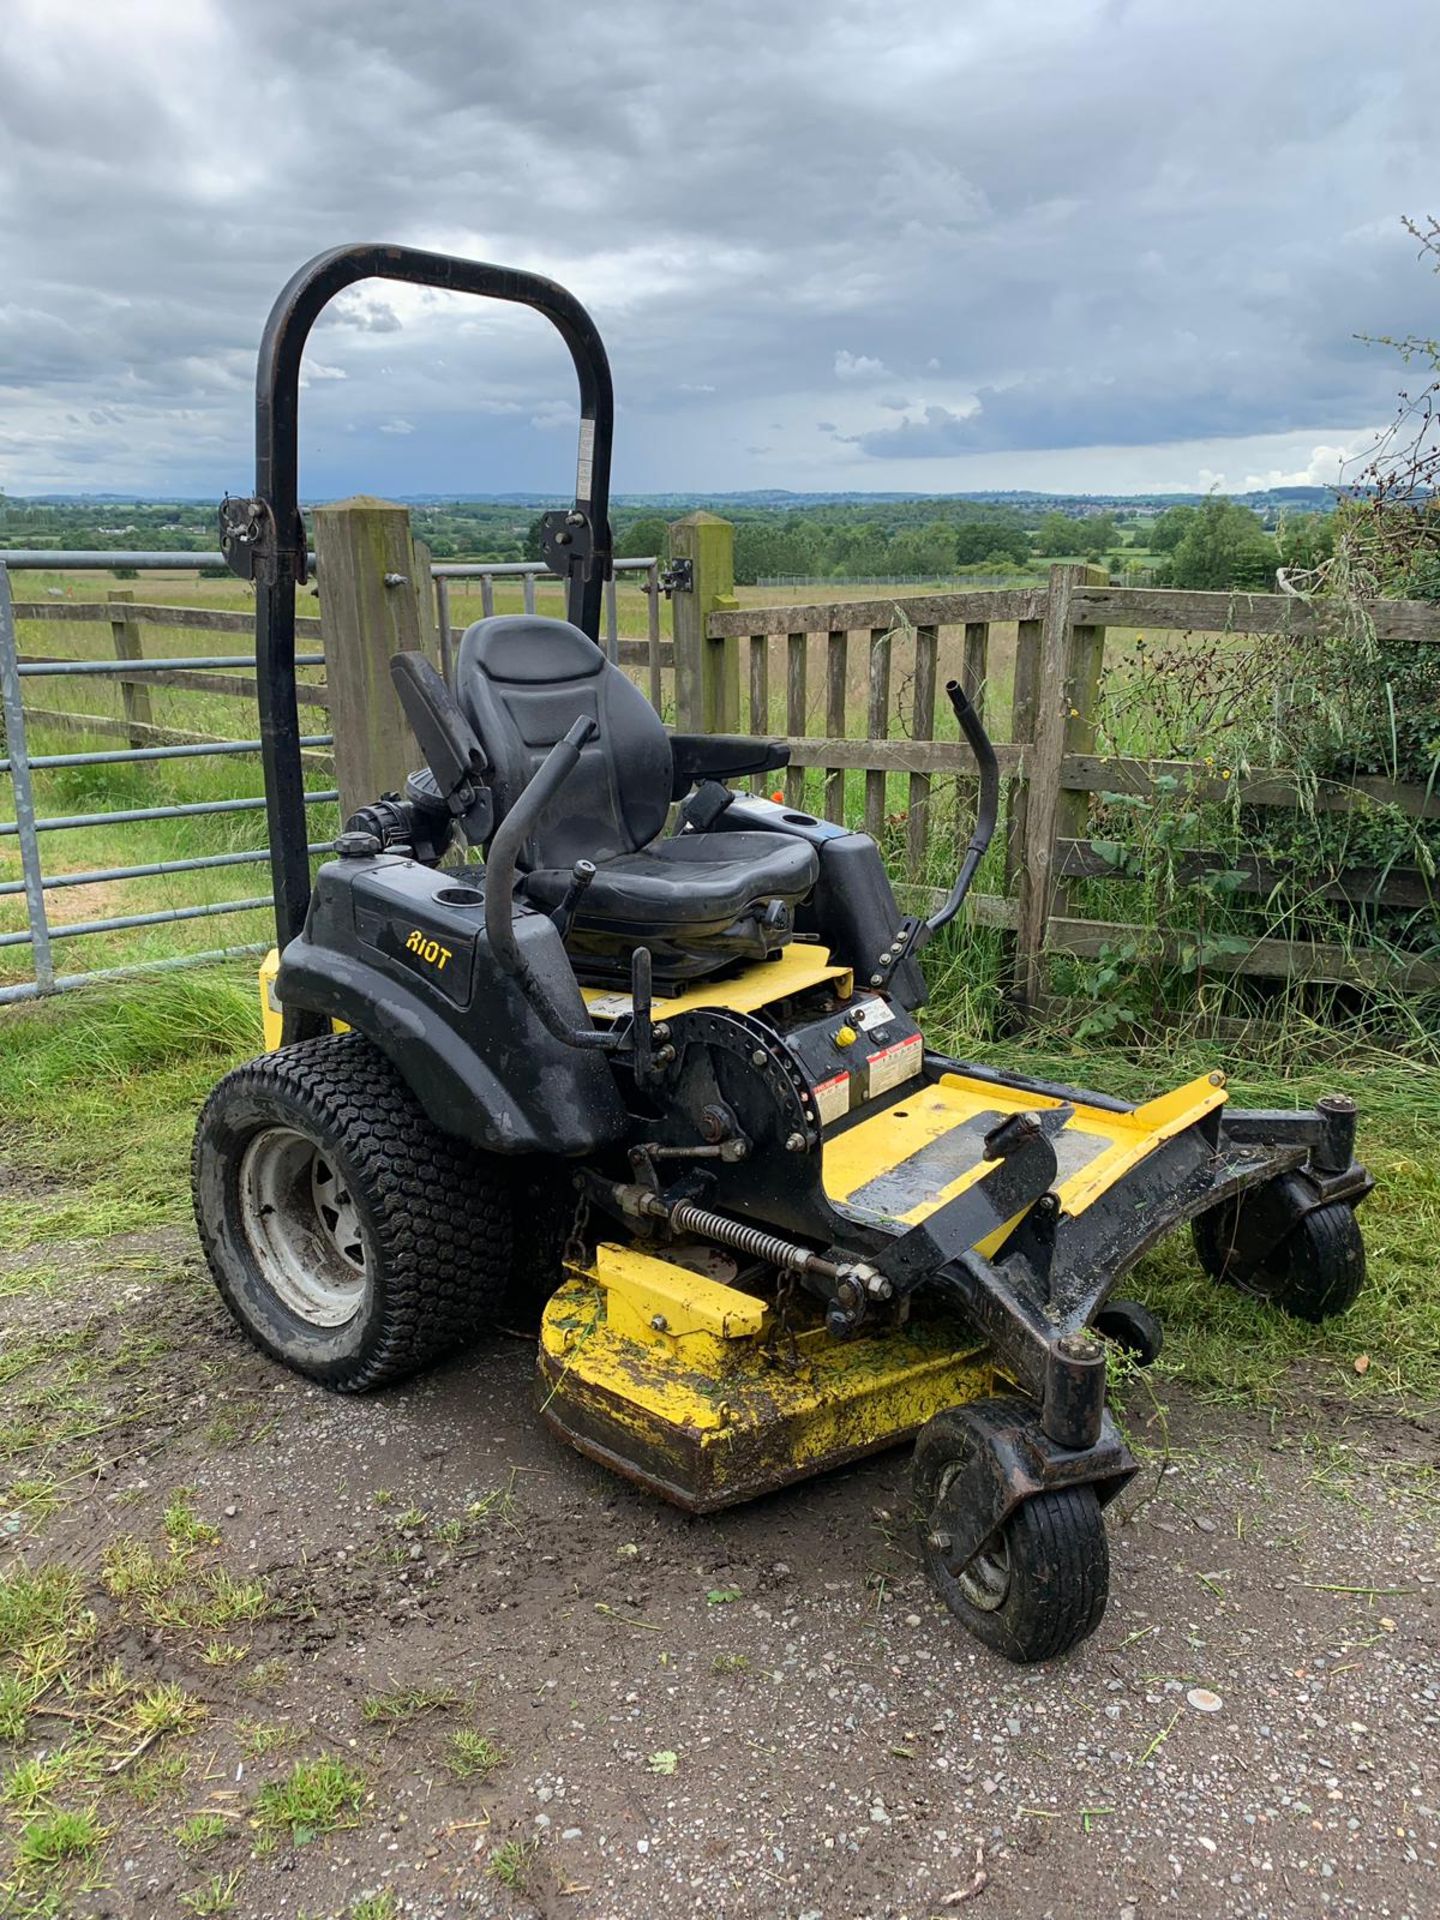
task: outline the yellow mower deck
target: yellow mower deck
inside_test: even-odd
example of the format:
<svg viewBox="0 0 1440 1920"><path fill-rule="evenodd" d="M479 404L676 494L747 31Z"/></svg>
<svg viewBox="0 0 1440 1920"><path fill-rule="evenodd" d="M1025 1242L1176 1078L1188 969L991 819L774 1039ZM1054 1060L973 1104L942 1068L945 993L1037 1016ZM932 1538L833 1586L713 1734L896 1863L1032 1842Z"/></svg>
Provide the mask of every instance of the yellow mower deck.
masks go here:
<svg viewBox="0 0 1440 1920"><path fill-rule="evenodd" d="M938 1411L994 1392L996 1376L983 1345L956 1349L953 1311L929 1318L920 1306L906 1326L844 1342L829 1338L814 1313L796 1330L783 1326L769 1301L634 1247L601 1243L592 1267L572 1267L543 1314L537 1392L544 1419L582 1451L691 1511L713 1511L909 1438ZM995 1167L983 1158L983 1137L1010 1113L1058 1108L1059 1099L948 1073L825 1138L822 1176L831 1199L855 1213L914 1226ZM1056 1139L1062 1217L1078 1215L1113 1188L1153 1150L1225 1101L1223 1075L1200 1078L1127 1113L1079 1103ZM822 949L791 948L792 966L752 969L737 982L685 1000L751 1011L814 981L835 976ZM628 1012L618 997L587 996L597 1017ZM1007 1227L980 1246L988 1254L1007 1238Z"/></svg>
<svg viewBox="0 0 1440 1920"><path fill-rule="evenodd" d="M583 1452L691 1511L711 1512L890 1445L944 1408L991 1392L994 1375L982 1349L955 1351L953 1320L915 1321L888 1336L836 1342L818 1324L789 1337L767 1301L630 1247L601 1243L592 1268L571 1270L544 1310L537 1389L542 1417Z"/></svg>

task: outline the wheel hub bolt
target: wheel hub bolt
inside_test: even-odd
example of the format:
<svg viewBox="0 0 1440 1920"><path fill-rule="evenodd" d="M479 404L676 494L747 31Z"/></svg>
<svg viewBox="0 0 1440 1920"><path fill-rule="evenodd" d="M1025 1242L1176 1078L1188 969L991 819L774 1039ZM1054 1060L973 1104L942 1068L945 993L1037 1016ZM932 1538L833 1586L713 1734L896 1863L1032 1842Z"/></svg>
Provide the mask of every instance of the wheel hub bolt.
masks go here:
<svg viewBox="0 0 1440 1920"><path fill-rule="evenodd" d="M807 1143L804 1135L797 1131L791 1133L787 1138L785 1144L787 1152L798 1153L805 1151Z"/></svg>

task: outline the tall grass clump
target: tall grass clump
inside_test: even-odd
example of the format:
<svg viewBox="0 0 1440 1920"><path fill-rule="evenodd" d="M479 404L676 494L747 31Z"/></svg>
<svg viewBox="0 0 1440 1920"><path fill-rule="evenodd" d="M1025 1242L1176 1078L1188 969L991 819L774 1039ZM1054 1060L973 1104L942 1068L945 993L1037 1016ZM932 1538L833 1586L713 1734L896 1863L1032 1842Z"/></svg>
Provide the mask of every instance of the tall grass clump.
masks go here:
<svg viewBox="0 0 1440 1920"><path fill-rule="evenodd" d="M0 1250L61 1238L85 1237L182 1218L188 1203L187 1158L194 1115L213 1082L232 1064L260 1050L261 1038L257 989L249 967L225 966L103 985L0 1013L0 1143L11 1177L0 1197Z"/></svg>

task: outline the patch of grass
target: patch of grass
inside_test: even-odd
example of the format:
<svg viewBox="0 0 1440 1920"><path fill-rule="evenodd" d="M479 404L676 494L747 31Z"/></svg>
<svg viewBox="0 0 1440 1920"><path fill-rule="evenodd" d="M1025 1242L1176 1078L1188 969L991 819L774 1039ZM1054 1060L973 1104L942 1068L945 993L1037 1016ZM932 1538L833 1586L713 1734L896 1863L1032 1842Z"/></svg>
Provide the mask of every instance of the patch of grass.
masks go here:
<svg viewBox="0 0 1440 1920"><path fill-rule="evenodd" d="M219 1528L198 1518L193 1505L193 1492L186 1487L177 1490L164 1515L164 1528L169 1539L176 1545L182 1547L208 1546L218 1544L221 1536Z"/></svg>
<svg viewBox="0 0 1440 1920"><path fill-rule="evenodd" d="M195 1110L216 1078L230 1065L260 1050L258 1007L249 971L234 967L108 986L104 993L65 996L64 1002L8 1011L0 1057L0 1102L20 1178L19 1191L0 1199L0 1250L16 1250L47 1241L94 1238L184 1218L189 1212L188 1154ZM116 1114L125 1114L125 1152L116 1154ZM33 1183L26 1192L26 1174L60 1185L58 1193Z"/></svg>
<svg viewBox="0 0 1440 1920"><path fill-rule="evenodd" d="M179 1896L181 1906L195 1916L217 1916L234 1910L244 1870L236 1868L226 1875L213 1875L206 1883Z"/></svg>
<svg viewBox="0 0 1440 1920"><path fill-rule="evenodd" d="M105 1840L107 1832L91 1810L59 1810L30 1820L22 1830L15 1853L15 1870L22 1880L50 1871L70 1860L92 1856Z"/></svg>
<svg viewBox="0 0 1440 1920"><path fill-rule="evenodd" d="M134 1536L120 1536L107 1547L102 1558L101 1580L116 1599L132 1602L141 1616L153 1626L186 1632L219 1629L264 1618L269 1610L269 1600L262 1582L237 1580L226 1568L197 1565L190 1548L179 1548L172 1542L170 1552L162 1557Z"/></svg>
<svg viewBox="0 0 1440 1920"><path fill-rule="evenodd" d="M20 1565L0 1577L0 1739L17 1742L24 1737L33 1706L67 1670L73 1658L94 1639L95 1617L84 1604L79 1581L71 1570L52 1564L33 1569Z"/></svg>
<svg viewBox="0 0 1440 1920"><path fill-rule="evenodd" d="M256 1801L256 1816L261 1829L278 1833L288 1830L295 1845L303 1845L321 1835L358 1824L358 1814L365 1797L367 1781L359 1771L337 1756L323 1755L314 1760L297 1762L283 1781L265 1784Z"/></svg>
<svg viewBox="0 0 1440 1920"><path fill-rule="evenodd" d="M241 1721L237 1726L237 1733L247 1753L253 1757L261 1757L295 1743L299 1737L293 1728L286 1725Z"/></svg>
<svg viewBox="0 0 1440 1920"><path fill-rule="evenodd" d="M147 1689L136 1698L131 1708L131 1719L142 1736L156 1736L193 1727L207 1714L206 1706L176 1683L163 1683Z"/></svg>
<svg viewBox="0 0 1440 1920"><path fill-rule="evenodd" d="M69 1742L42 1756L33 1756L19 1762L0 1784L0 1803L21 1819L28 1819L51 1807L57 1795L68 1785L94 1780L100 1765L100 1751L92 1742L77 1740Z"/></svg>
<svg viewBox="0 0 1440 1920"><path fill-rule="evenodd" d="M446 1744L446 1765L453 1778L464 1781L486 1778L506 1761L508 1755L486 1736L470 1729L460 1729L451 1734Z"/></svg>
<svg viewBox="0 0 1440 1920"><path fill-rule="evenodd" d="M712 1672L719 1677L748 1671L750 1666L749 1657L742 1655L717 1654L712 1661Z"/></svg>
<svg viewBox="0 0 1440 1920"><path fill-rule="evenodd" d="M519 1892L525 1890L539 1843L533 1839L513 1839L503 1842L492 1851L486 1867L494 1879L511 1891Z"/></svg>
<svg viewBox="0 0 1440 1920"><path fill-rule="evenodd" d="M183 1851L194 1853L207 1851L221 1841L232 1829L232 1823L219 1812L201 1811L182 1822L175 1830L175 1840Z"/></svg>
<svg viewBox="0 0 1440 1920"><path fill-rule="evenodd" d="M74 1283L77 1276L73 1267L61 1267L37 1261L0 1272L0 1299L21 1297L46 1298Z"/></svg>
<svg viewBox="0 0 1440 1920"><path fill-rule="evenodd" d="M362 1703L362 1719L366 1725L395 1726L405 1724L429 1712L451 1708L458 1704L459 1696L457 1690L449 1686L397 1689L380 1695L368 1696Z"/></svg>
<svg viewBox="0 0 1440 1920"><path fill-rule="evenodd" d="M33 1699L33 1690L18 1673L0 1672L0 1742L13 1743L23 1739L28 1725L28 1711Z"/></svg>
<svg viewBox="0 0 1440 1920"><path fill-rule="evenodd" d="M472 1527L482 1529L499 1526L506 1526L518 1530L517 1516L521 1507L515 1493L516 1470L512 1469L506 1483L474 1497L465 1504L464 1517Z"/></svg>
<svg viewBox="0 0 1440 1920"><path fill-rule="evenodd" d="M146 1754L116 1777L116 1786L142 1808L149 1809L158 1806L162 1801L178 1792L189 1772L190 1762L187 1755L179 1753Z"/></svg>
<svg viewBox="0 0 1440 1920"><path fill-rule="evenodd" d="M207 1644L200 1657L205 1666L218 1669L241 1664L248 1656L248 1649L233 1642L215 1640Z"/></svg>
<svg viewBox="0 0 1440 1920"><path fill-rule="evenodd" d="M70 1570L51 1563L33 1571L22 1566L0 1577L0 1658L36 1656L55 1642L69 1638L81 1623L91 1618L82 1606L78 1577Z"/></svg>
<svg viewBox="0 0 1440 1920"><path fill-rule="evenodd" d="M247 1694L254 1696L281 1684L289 1672L288 1662L279 1657L273 1656L259 1662L240 1676L240 1684Z"/></svg>
<svg viewBox="0 0 1440 1920"><path fill-rule="evenodd" d="M346 1920L398 1920L399 1909L396 1896L393 1891L386 1889L356 1899L347 1910Z"/></svg>

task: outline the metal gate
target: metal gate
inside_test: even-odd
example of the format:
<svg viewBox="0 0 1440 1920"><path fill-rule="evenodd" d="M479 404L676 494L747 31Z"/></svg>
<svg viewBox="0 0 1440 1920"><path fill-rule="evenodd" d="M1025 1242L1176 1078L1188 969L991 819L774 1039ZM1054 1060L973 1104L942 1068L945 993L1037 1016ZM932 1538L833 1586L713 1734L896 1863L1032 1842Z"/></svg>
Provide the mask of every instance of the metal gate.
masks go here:
<svg viewBox="0 0 1440 1920"><path fill-rule="evenodd" d="M30 978L0 985L0 1005L27 1001L99 981L259 954L267 941L216 946L113 967L58 970L56 950L63 942L198 919L217 919L271 908L267 871L265 891L214 902L71 920L47 912L47 901L64 889L218 869L267 868L264 795L45 815L36 810L35 775L69 768L141 766L251 754L261 751L258 737L148 745L132 744L100 751L33 753L29 744L24 694L28 682L100 677L132 689L177 675L233 674L245 656L230 654L100 660L21 657L11 577L31 571L96 572L223 568L221 553L146 553L27 550L0 553L0 703L5 738L0 777L9 776L14 817L0 819L0 856L18 846L20 876L0 879L0 900L24 898L26 925L22 930L0 931L0 953L29 949ZM258 815L257 844L234 851L133 864L67 870L43 859L52 835L134 823L229 814ZM441 563L433 568L444 674L451 680L450 586L457 579L480 579L483 614L493 613L496 578L520 577L525 610L535 611L537 581L553 579L542 562L517 564ZM645 558L616 561L616 572L641 574L648 601L648 637L642 652L651 700L659 708L661 695L660 586L658 561ZM614 580L607 583L605 640L612 660L621 654ZM306 792L307 808L336 804L339 792L329 784ZM318 753L334 744L329 732L303 736L302 748ZM322 652L297 654L297 667L324 667ZM32 609L36 617L65 618L60 606ZM311 854L324 854L331 843L311 842ZM199 625L216 625L214 614L200 614Z"/></svg>

